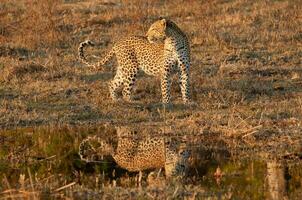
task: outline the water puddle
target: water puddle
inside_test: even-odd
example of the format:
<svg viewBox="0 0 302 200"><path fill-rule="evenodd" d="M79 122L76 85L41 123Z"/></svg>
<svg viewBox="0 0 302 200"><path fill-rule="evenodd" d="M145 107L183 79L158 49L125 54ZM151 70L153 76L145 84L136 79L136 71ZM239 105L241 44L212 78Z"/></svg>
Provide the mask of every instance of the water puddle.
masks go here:
<svg viewBox="0 0 302 200"><path fill-rule="evenodd" d="M66 198L85 199L115 198L119 199L138 198L157 199L161 198L234 199L300 199L302 192L302 162L283 159L270 155L265 157L257 155L247 155L242 148L236 148L222 138L215 138L215 136L176 134L171 131L156 127L120 127L102 126L97 128L51 128L27 129L7 131L0 134L0 199L7 199L62 199Z"/></svg>

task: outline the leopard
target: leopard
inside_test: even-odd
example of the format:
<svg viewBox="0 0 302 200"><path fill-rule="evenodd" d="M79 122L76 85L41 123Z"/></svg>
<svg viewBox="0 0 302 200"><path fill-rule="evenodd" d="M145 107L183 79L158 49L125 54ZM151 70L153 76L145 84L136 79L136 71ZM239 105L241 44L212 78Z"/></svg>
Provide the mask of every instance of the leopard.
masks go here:
<svg viewBox="0 0 302 200"><path fill-rule="evenodd" d="M101 137L96 135L85 138L80 144L78 153L82 161L90 163L93 162L99 162L103 160L105 156L111 156L118 166L131 172L140 172L145 170L160 169L164 169L166 178L177 177L182 177L186 176L189 167L188 163L191 153L185 142L182 141L175 138L169 138L161 136L156 136L138 137L137 132L126 127L117 127L117 134L116 141L111 140L107 141L105 137Z"/></svg>
<svg viewBox="0 0 302 200"><path fill-rule="evenodd" d="M162 102L165 105L170 104L171 100L171 78L174 73L177 73L182 96L184 104L191 104L190 83L190 79L189 75L190 71L190 47L188 38L184 32L171 20L165 18L161 18L152 23L145 36L131 36L118 40L107 54L98 62L94 64L89 62L85 55L84 50L87 46L95 46L94 42L88 40L81 42L78 48L78 56L81 61L87 65L97 69L104 66L115 55L118 65L113 80L110 81L109 86L110 95L113 101L118 101L117 91L122 87L122 96L124 100L131 102L133 101L131 94L139 72L142 71L149 75L157 77L160 79Z"/></svg>

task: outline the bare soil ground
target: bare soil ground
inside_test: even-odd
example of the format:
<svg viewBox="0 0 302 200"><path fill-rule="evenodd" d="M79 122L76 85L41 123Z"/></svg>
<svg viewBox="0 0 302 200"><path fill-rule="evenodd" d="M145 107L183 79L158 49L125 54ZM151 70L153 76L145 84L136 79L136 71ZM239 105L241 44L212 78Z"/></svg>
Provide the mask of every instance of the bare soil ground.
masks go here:
<svg viewBox="0 0 302 200"><path fill-rule="evenodd" d="M123 125L138 126L150 125L172 130L182 134L200 134L207 138L218 137L239 148L248 148L263 155L269 152L282 156L301 159L302 143L302 67L301 63L302 51L302 5L300 0L282 1L275 0L259 1L232 0L198 1L183 1L179 0L169 1L110 0L102 1L55 0L31 1L8 0L0 3L0 117L1 137L7 136L9 130L25 127L50 127L73 126L95 127L105 124L117 126ZM107 84L113 77L117 65L115 61L105 67L100 71L96 71L79 62L77 58L77 48L79 43L87 39L97 42L97 47L88 49L89 59L96 62L120 37L131 35L144 35L151 23L160 16L164 16L176 22L187 34L190 40L192 53L191 74L192 95L196 106L186 106L182 104L176 77L173 78L172 97L173 106L169 109L162 109L159 80L142 74L135 86L134 95L136 102L130 104L122 102L116 104L110 99ZM0 144L4 142L0 137Z"/></svg>

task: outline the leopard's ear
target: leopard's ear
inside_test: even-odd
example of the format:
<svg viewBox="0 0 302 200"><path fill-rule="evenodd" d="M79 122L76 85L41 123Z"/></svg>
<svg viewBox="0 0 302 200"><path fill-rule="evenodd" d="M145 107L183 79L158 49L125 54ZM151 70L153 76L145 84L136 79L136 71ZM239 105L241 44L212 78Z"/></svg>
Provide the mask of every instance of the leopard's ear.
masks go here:
<svg viewBox="0 0 302 200"><path fill-rule="evenodd" d="M165 29L166 27L167 21L165 20L167 19L162 18L160 22L161 22L161 24Z"/></svg>

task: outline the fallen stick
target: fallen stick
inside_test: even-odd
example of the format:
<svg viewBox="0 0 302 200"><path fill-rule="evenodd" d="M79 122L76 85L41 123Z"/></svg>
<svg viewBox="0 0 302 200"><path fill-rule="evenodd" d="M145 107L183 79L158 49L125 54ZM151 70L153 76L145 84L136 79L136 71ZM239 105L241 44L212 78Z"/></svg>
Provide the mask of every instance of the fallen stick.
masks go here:
<svg viewBox="0 0 302 200"><path fill-rule="evenodd" d="M76 182L71 182L73 183L70 183L66 185L56 189L56 190L53 191L58 192L72 186L76 184Z"/></svg>

